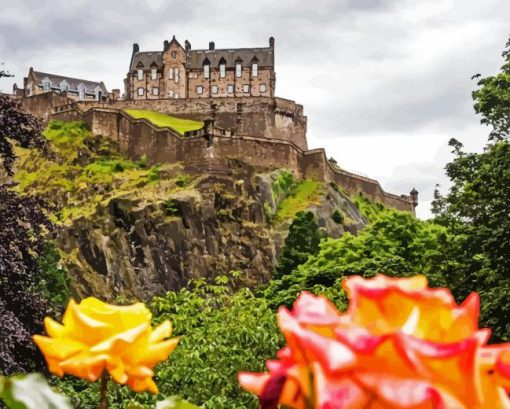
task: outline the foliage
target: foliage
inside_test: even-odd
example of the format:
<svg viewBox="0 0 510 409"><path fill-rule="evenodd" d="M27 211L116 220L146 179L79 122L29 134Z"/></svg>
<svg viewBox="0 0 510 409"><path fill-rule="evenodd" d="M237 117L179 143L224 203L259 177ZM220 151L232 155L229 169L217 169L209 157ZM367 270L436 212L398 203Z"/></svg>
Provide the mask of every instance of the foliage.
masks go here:
<svg viewBox="0 0 510 409"><path fill-rule="evenodd" d="M176 131L183 136L185 132L197 130L203 128L204 124L202 121L197 121L179 118L163 114L155 111L131 109L127 109L123 111L135 119L146 119L154 125L158 127L168 127Z"/></svg>
<svg viewBox="0 0 510 409"><path fill-rule="evenodd" d="M444 197L436 196L434 207L438 222L448 227L455 240L449 243L452 254L451 267L455 271L461 290L458 296L465 296L469 291L478 290L482 300L482 322L492 328L496 339L510 340L510 325L508 321L510 306L506 301L510 295L510 287L507 282L510 277L510 197L510 142L506 140L490 143L482 154L462 152L462 145L453 139L450 143L455 149L456 158L446 166L446 171L452 183L449 193Z"/></svg>
<svg viewBox="0 0 510 409"><path fill-rule="evenodd" d="M44 314L48 307L41 294L36 291L40 269L36 257L44 252L44 233L52 227L41 211L41 202L32 198L22 198L4 187L0 187L0 315L2 319L0 323L0 335L2 339L0 346L0 371L5 374L42 368L43 362L31 341L30 335L40 330Z"/></svg>
<svg viewBox="0 0 510 409"><path fill-rule="evenodd" d="M311 254L317 253L319 249L320 237L318 227L315 221L315 215L311 212L298 212L289 229L289 232L276 267L274 277L279 278L290 273L295 268L306 261Z"/></svg>
<svg viewBox="0 0 510 409"><path fill-rule="evenodd" d="M280 305L291 306L299 293L304 290L316 293L323 292L340 307L344 300L343 294L336 292L331 293L331 289L338 286L340 279L348 275L356 274L368 276L381 272L394 276L408 276L420 271L427 275L433 285L446 285L446 279L441 266L446 257L443 243L450 239L446 229L432 222L418 220L407 212L385 209L378 212L376 219L355 236L347 232L339 239L329 238L321 242L319 252L309 257L307 261L288 274L272 281L264 288L260 290L260 294L267 299L271 307L275 309Z"/></svg>
<svg viewBox="0 0 510 409"><path fill-rule="evenodd" d="M66 397L53 391L49 386L47 382L41 374L33 373L31 374L14 376L7 378L4 377L0 378L0 397L9 409L71 409L70 400Z"/></svg>
<svg viewBox="0 0 510 409"><path fill-rule="evenodd" d="M70 278L67 271L60 266L60 255L58 250L54 244L50 242L44 244L43 252L37 261L40 271L37 281L38 281L36 286L39 292L56 307L62 307L68 302L70 295Z"/></svg>
<svg viewBox="0 0 510 409"><path fill-rule="evenodd" d="M13 140L25 148L32 147L44 148L45 142L41 135L42 128L40 123L35 117L20 110L20 103L6 95L0 95L0 160L8 174L12 174L12 168L15 158L12 142ZM3 71L0 71L0 77L10 76Z"/></svg>
<svg viewBox="0 0 510 409"><path fill-rule="evenodd" d="M501 72L496 75L480 79L478 83L479 89L473 92L473 98L475 102L474 108L476 112L482 115L481 123L492 127L490 134L489 139L494 140L506 139L510 137L510 38L506 45L506 49L502 54L505 62L501 68Z"/></svg>
<svg viewBox="0 0 510 409"><path fill-rule="evenodd" d="M510 296L510 211L510 143L508 139L510 123L510 41L504 54L505 63L499 74L480 80L481 88L474 92L475 111L482 115L482 123L492 127L487 145L482 153L465 153L461 143L453 138L450 143L456 158L446 166L446 173L451 181L451 187L444 197L436 192L433 208L437 221L447 227L454 239L447 243L449 254L449 267L457 283L456 296L463 297L471 291L479 291L482 300L481 323L492 328L494 340L510 340L510 305L507 300Z"/></svg>
<svg viewBox="0 0 510 409"><path fill-rule="evenodd" d="M284 170L279 170L276 174L275 178L271 184L271 191L274 203L279 203L280 199L285 197L291 194L294 187L295 187L295 183L293 175L290 171Z"/></svg>
<svg viewBox="0 0 510 409"><path fill-rule="evenodd" d="M323 187L321 183L317 181L305 179L294 186L291 192L284 200L280 202L275 218L280 221L288 219L293 219L296 215L298 213L305 210L312 205L318 203L318 199L323 190Z"/></svg>
<svg viewBox="0 0 510 409"><path fill-rule="evenodd" d="M241 390L237 383L236 373L243 368L263 368L262 357L272 357L281 341L274 315L265 302L256 298L250 290L245 288L232 292L228 277L218 276L211 285L202 280L194 282L191 289L183 289L178 292L169 292L166 296L154 299L151 305L157 322L163 319L171 319L175 327L175 334L182 336L179 346L174 353L171 360L161 364L158 374L160 390L167 395L177 393L189 401L207 408L257 408L256 398Z"/></svg>
<svg viewBox="0 0 510 409"><path fill-rule="evenodd" d="M331 217L335 223L340 224L342 224L344 220L344 216L340 210L338 209L337 209L332 213Z"/></svg>

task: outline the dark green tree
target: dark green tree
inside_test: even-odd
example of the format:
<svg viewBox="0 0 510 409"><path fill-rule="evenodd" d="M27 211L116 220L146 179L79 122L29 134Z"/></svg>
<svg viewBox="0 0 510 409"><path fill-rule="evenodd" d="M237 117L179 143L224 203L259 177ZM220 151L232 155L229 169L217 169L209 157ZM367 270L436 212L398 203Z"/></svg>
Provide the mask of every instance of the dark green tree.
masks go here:
<svg viewBox="0 0 510 409"><path fill-rule="evenodd" d="M465 153L461 143L453 138L450 143L456 158L446 166L446 173L451 181L451 187L444 197L437 193L432 207L437 221L447 227L453 239L447 244L450 253L449 264L451 275L455 277L457 295L462 298L471 291L479 291L482 301L482 325L493 328L494 340L510 340L510 334L510 251L510 144L508 140L510 127L510 41L504 54L505 64L499 74L478 81L481 88L473 93L475 111L482 115L482 123L492 127L487 145L482 153Z"/></svg>
<svg viewBox="0 0 510 409"><path fill-rule="evenodd" d="M311 212L298 212L289 229L289 233L286 240L276 267L274 277L279 278L290 273L299 265L304 263L311 254L315 254L319 251L320 237L317 224L315 221L315 215Z"/></svg>

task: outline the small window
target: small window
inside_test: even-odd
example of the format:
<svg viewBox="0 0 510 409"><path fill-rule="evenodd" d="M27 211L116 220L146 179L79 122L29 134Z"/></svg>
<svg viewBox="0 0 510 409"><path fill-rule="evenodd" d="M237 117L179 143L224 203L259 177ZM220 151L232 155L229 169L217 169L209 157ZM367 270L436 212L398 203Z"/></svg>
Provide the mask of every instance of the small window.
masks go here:
<svg viewBox="0 0 510 409"><path fill-rule="evenodd" d="M177 55L176 51L172 51L171 54L172 58L176 59L174 58L176 58L176 53Z"/></svg>
<svg viewBox="0 0 510 409"><path fill-rule="evenodd" d="M26 95L28 96L32 96L32 88L33 84L34 83L30 82L27 84Z"/></svg>
<svg viewBox="0 0 510 409"><path fill-rule="evenodd" d="M218 86L216 85L212 85L211 89L211 93L213 94L217 94L218 92Z"/></svg>
<svg viewBox="0 0 510 409"><path fill-rule="evenodd" d="M139 80L143 80L144 76L143 71L142 69L138 69L137 72L137 79Z"/></svg>
<svg viewBox="0 0 510 409"><path fill-rule="evenodd" d="M226 74L226 65L224 64L220 64L219 69L220 67L220 78L225 78Z"/></svg>
<svg viewBox="0 0 510 409"><path fill-rule="evenodd" d="M157 87L153 87L152 90L152 94L156 96L159 95L159 88Z"/></svg>
<svg viewBox="0 0 510 409"><path fill-rule="evenodd" d="M152 80L156 80L157 78L157 69L156 67L152 67L151 70L151 78Z"/></svg>
<svg viewBox="0 0 510 409"><path fill-rule="evenodd" d="M174 79L175 83L178 83L179 81L179 68L174 68Z"/></svg>
<svg viewBox="0 0 510 409"><path fill-rule="evenodd" d="M245 93L249 93L250 91L250 86L248 84L244 84L246 85L243 85L243 92Z"/></svg>
<svg viewBox="0 0 510 409"><path fill-rule="evenodd" d="M179 99L179 93L175 93L174 96L175 99Z"/></svg>
<svg viewBox="0 0 510 409"><path fill-rule="evenodd" d="M171 99L174 95L174 94L173 90L169 90L168 95Z"/></svg>
<svg viewBox="0 0 510 409"><path fill-rule="evenodd" d="M170 68L168 72L169 74L169 79L172 80L173 78L174 69L172 68Z"/></svg>
<svg viewBox="0 0 510 409"><path fill-rule="evenodd" d="M196 92L198 95L202 95L203 93L203 87L201 86L197 86L196 88Z"/></svg>
<svg viewBox="0 0 510 409"><path fill-rule="evenodd" d="M252 75L253 77L257 77L258 75L258 63L254 62L252 65Z"/></svg>
<svg viewBox="0 0 510 409"><path fill-rule="evenodd" d="M265 84L261 84L259 88L260 92L262 93L266 92L266 86Z"/></svg>
<svg viewBox="0 0 510 409"><path fill-rule="evenodd" d="M242 67L241 63L237 62L239 63L236 63L236 77L240 78L242 75Z"/></svg>
<svg viewBox="0 0 510 409"><path fill-rule="evenodd" d="M210 76L210 66L209 64L205 64L203 67L203 74L204 78L208 79Z"/></svg>
<svg viewBox="0 0 510 409"><path fill-rule="evenodd" d="M227 87L227 92L231 94L234 93L234 86L233 84L229 84Z"/></svg>
<svg viewBox="0 0 510 409"><path fill-rule="evenodd" d="M137 91L137 92L139 96L143 96L144 94L144 88L140 87L139 87Z"/></svg>

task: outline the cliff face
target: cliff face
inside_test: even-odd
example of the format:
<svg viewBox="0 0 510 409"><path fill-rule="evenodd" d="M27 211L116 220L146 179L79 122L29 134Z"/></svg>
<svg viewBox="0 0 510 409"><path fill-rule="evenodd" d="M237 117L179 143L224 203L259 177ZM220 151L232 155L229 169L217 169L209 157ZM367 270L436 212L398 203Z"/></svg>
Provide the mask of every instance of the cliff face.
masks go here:
<svg viewBox="0 0 510 409"><path fill-rule="evenodd" d="M25 151L18 167L19 191L42 193L54 206L53 216L58 226L58 242L63 260L73 279L76 296L82 297L93 294L109 300L118 296L145 298L185 286L189 279L215 276L239 269L246 285L254 285L269 279L293 217L300 210L312 210L324 235L339 237L347 230L354 232L363 227L364 221L356 208L345 194L336 186L308 180L296 181L290 173L282 170L261 174L239 161L230 161L228 166L202 174L188 175L179 165L147 168L143 164L130 162L116 155L112 147L93 137L83 128L69 139L70 130L63 126L48 133L54 151L46 158L35 152Z"/></svg>
<svg viewBox="0 0 510 409"><path fill-rule="evenodd" d="M239 170L233 175L202 175L194 186L171 195L168 199L145 202L136 197L112 199L107 207L99 207L93 218L81 218L61 229L59 237L60 247L66 255L66 264L75 280L77 293L81 296L93 294L108 298L117 294L142 298L185 286L189 279L207 277L235 270L243 272L243 280L248 286L269 280L291 221L269 221L268 208L278 212L278 205L283 199L273 197L271 184L275 174L256 175L245 169ZM364 225L364 221L347 197L329 186L320 191L313 202L301 204L316 214L318 223L324 234L338 238L345 230L356 231ZM340 225L331 218L336 209L349 216Z"/></svg>

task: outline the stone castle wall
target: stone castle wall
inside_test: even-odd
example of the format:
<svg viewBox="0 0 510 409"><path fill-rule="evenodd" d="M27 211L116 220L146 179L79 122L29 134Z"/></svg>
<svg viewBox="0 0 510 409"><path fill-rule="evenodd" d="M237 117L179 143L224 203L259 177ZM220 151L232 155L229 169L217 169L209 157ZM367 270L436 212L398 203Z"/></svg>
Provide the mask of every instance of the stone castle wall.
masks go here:
<svg viewBox="0 0 510 409"><path fill-rule="evenodd" d="M53 118L67 121L72 120L81 120L87 123L93 133L108 136L118 143L122 152L134 159L139 159L142 155L146 155L150 163L184 162L189 169L201 170L214 169L219 165L224 164L231 158L237 158L259 169L287 168L295 173L297 177L315 179L329 183L334 182L351 194L359 194L397 209L414 212L415 203L411 197L406 195L398 196L385 192L377 181L335 168L329 162L323 149L306 150L289 140L230 134L219 128L213 127L208 131L189 136L183 137L167 128L157 128L145 120L135 120L117 109L95 108L83 112L70 105L69 107L53 114Z"/></svg>

